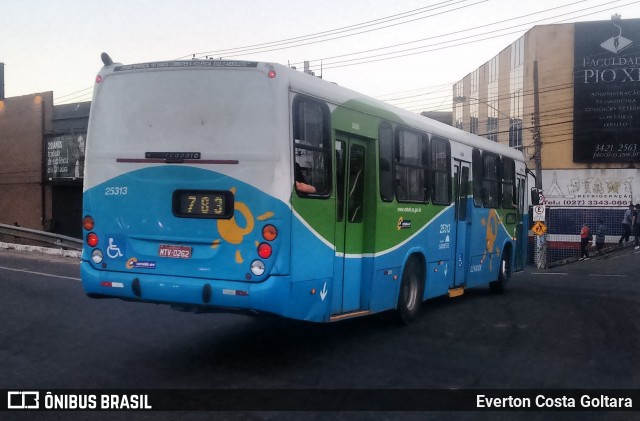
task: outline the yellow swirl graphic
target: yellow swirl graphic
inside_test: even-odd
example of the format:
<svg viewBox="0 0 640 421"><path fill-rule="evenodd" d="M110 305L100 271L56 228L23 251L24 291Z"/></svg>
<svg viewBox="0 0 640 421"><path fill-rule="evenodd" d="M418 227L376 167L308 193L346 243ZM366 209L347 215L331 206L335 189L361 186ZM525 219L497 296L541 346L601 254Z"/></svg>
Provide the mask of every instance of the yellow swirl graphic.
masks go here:
<svg viewBox="0 0 640 421"><path fill-rule="evenodd" d="M217 226L219 233L224 240L232 244L240 244L242 241L244 236L250 233L254 227L254 218L248 207L243 202L235 202L235 211L240 212L244 217L246 221L246 226L240 227L236 221L235 216L228 220L222 219L218 219Z"/></svg>

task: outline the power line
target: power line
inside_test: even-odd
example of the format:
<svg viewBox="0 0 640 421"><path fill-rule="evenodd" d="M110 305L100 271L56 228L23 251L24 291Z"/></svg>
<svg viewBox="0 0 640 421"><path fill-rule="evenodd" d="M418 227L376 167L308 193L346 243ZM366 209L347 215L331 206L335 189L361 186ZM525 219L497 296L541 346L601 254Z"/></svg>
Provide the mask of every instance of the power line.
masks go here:
<svg viewBox="0 0 640 421"><path fill-rule="evenodd" d="M493 39L520 33L521 30L492 35L483 38L473 39L479 37L496 32L494 31L458 38L453 40L445 41L445 43L452 43L460 41L469 40L455 44L448 45L436 44L431 44L423 46L400 50L358 58L338 61L331 63L327 63L325 59L322 59L322 66L323 70L327 70L377 62L417 55L440 50ZM578 12L570 12L530 23L514 26L517 27L527 25L538 22L553 19ZM572 19L581 18L610 9L599 10L570 18ZM613 1L581 10L587 10L619 2L620 0ZM622 7L632 5L640 2L639 0L619 6ZM317 69L319 65L312 65L311 69ZM499 32L510 28L497 30ZM351 53L356 56L359 53Z"/></svg>
<svg viewBox="0 0 640 421"><path fill-rule="evenodd" d="M431 40L467 32L476 30L481 28L485 28L535 15L548 12L554 10L571 6L589 0L581 0L568 4L516 17L478 26L474 27L433 36L421 39L372 49L355 52L329 57L325 57L320 59L310 60L311 61L325 61L348 56L355 55L397 47ZM538 21L528 22L507 28L497 29L500 31L523 26L549 19L549 17ZM423 47L415 47L419 49ZM567 13L567 14L576 12L572 12Z"/></svg>
<svg viewBox="0 0 640 421"><path fill-rule="evenodd" d="M400 53L432 47L435 45L430 45L386 53L384 54L339 61L330 64L324 69L352 66L386 60L390 60L417 54L422 54L444 48L451 48L475 42L479 42L498 37L514 34L521 31L510 32L483 38L473 39L489 33L478 34L447 41L446 44L467 39L472 39L470 41L423 50L407 54L399 55ZM272 46L284 41L308 39L319 34L325 34L346 28L360 29L363 25L383 21L391 18L400 19L399 16L405 17L410 16L410 13L417 14L416 11L421 11L418 13L425 13L425 9L431 9L437 6L442 7L455 5L460 2L449 4L452 1L446 1L431 6L413 10L363 23L335 29L314 34L291 38L284 40L244 47L239 48L244 48L262 46ZM366 52L377 51L446 36L463 32L475 30L534 15L574 5L588 0L582 0L570 4L556 7L533 13L489 24L482 25L465 30L457 31L448 34L440 35L420 40L353 53L334 56L334 58L361 54ZM80 94L83 92L93 88L89 87L79 91L55 98L59 100L66 97L63 103L74 102L78 100L90 100L92 93ZM603 4L580 10L581 11L607 6L613 3L617 3L622 0L616 0ZM578 13L578 11L570 12L543 19L542 20L554 19L571 14ZM572 17L571 19L582 17L601 12L604 10L599 10L576 17ZM506 28L498 29L498 32L524 25L530 25L532 22ZM638 3L638 1L634 1L617 7L623 7ZM218 50L219 51L234 51L234 49ZM462 7L469 7L477 3L469 4ZM452 10L448 10L441 13L447 13ZM401 24L407 22L395 23L395 25ZM376 57L385 57L377 59L371 59ZM393 98L385 101L395 101ZM393 57L386 57L390 55Z"/></svg>
<svg viewBox="0 0 640 421"><path fill-rule="evenodd" d="M398 20L465 2L470 0L462 0L456 1L448 0L434 5L412 10L398 14L385 17L361 23L312 34L295 37L283 40L259 44L255 44L250 46L203 52L192 54L201 56L206 55L233 57L239 54L252 54L268 52L281 49L303 46L352 36L373 31L387 28L428 18L451 11L451 10L406 21L364 31L332 38L311 42L306 41L345 33ZM305 42L297 45L283 47L283 45L294 44L292 43ZM487 1L488 0L481 0L471 5ZM471 6L469 5L460 7L463 8ZM190 57L184 56L180 58ZM458 10L458 8L452 10Z"/></svg>

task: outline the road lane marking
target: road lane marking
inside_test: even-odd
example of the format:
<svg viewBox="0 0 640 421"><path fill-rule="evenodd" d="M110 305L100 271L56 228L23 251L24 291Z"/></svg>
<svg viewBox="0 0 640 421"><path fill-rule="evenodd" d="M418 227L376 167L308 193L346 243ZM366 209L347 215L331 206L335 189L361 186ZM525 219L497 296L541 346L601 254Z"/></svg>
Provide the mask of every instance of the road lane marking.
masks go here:
<svg viewBox="0 0 640 421"><path fill-rule="evenodd" d="M41 272L31 271L24 269L11 268L9 267L0 266L0 269L4 270L31 274L44 276L63 279L68 279L77 281L81 281L81 279L79 278L67 276L58 275L43 273Z"/></svg>
<svg viewBox="0 0 640 421"><path fill-rule="evenodd" d="M598 277L628 277L628 275L612 274L589 274L589 276Z"/></svg>
<svg viewBox="0 0 640 421"><path fill-rule="evenodd" d="M549 272L533 272L530 274L535 275L559 275L566 276L569 274L567 273Z"/></svg>

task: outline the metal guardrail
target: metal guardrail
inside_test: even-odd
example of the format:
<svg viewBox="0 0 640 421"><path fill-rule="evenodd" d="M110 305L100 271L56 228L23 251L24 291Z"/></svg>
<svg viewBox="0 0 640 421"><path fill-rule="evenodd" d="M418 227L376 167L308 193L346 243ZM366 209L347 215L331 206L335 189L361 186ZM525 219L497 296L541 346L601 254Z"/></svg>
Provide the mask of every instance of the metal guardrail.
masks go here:
<svg viewBox="0 0 640 421"><path fill-rule="evenodd" d="M35 230L33 229L18 227L12 225L0 224L0 234L3 234L50 244L67 249L78 250L82 250L83 240L58 234Z"/></svg>

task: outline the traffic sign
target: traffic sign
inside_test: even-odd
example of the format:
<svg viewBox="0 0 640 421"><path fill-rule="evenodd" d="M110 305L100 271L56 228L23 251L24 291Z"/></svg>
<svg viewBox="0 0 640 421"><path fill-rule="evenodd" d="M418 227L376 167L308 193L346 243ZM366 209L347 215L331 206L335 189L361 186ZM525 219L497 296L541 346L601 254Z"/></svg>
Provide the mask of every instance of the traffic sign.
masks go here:
<svg viewBox="0 0 640 421"><path fill-rule="evenodd" d="M537 206L533 206L533 220L534 222L539 221L545 221L545 216L546 218L545 211L545 206L543 205L535 205Z"/></svg>
<svg viewBox="0 0 640 421"><path fill-rule="evenodd" d="M547 230L547 228L545 224L539 221L537 222L536 222L532 228L533 233L539 236L543 235Z"/></svg>

